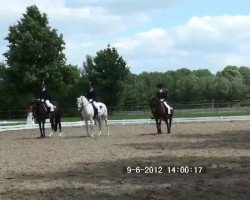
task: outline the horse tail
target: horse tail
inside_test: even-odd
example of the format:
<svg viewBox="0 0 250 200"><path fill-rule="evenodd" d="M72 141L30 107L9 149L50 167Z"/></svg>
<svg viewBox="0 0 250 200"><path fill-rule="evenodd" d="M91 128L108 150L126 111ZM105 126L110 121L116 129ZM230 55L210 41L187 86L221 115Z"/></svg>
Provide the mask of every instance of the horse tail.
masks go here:
<svg viewBox="0 0 250 200"><path fill-rule="evenodd" d="M106 117L108 116L108 112L107 108L105 104L103 104L104 109L103 116L107 116Z"/></svg>

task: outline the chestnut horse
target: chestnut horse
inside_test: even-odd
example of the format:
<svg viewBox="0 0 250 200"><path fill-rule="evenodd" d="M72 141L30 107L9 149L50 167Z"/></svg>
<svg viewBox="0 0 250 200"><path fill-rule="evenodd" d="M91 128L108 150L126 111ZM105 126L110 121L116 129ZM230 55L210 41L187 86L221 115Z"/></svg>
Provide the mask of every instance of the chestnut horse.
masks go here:
<svg viewBox="0 0 250 200"><path fill-rule="evenodd" d="M39 124L39 128L41 136L41 138L44 138L45 136L45 123L47 118L51 119L50 120L51 126L51 132L49 136L52 136L53 132L56 132L57 130L57 126L59 126L60 137L61 135L61 121L62 111L59 105L55 102L56 107L55 111L51 112L50 111L50 116L48 116L47 110L44 103L40 100L37 99L31 104L32 108L33 117L35 118L37 123Z"/></svg>
<svg viewBox="0 0 250 200"><path fill-rule="evenodd" d="M171 131L172 120L174 111L175 110L171 109L171 114L168 114L167 109L160 100L155 97L151 100L150 104L151 110L151 111L153 115L156 122L157 130L158 133L162 133L161 130L161 121L164 120L167 126L167 132L170 133Z"/></svg>

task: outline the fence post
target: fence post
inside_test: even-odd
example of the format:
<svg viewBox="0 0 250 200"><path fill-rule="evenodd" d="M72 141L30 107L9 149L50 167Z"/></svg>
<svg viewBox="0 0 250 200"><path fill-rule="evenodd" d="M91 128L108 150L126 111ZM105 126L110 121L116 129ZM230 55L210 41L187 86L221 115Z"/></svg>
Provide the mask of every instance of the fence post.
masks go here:
<svg viewBox="0 0 250 200"><path fill-rule="evenodd" d="M214 98L212 98L212 106L211 107L213 112L214 108Z"/></svg>

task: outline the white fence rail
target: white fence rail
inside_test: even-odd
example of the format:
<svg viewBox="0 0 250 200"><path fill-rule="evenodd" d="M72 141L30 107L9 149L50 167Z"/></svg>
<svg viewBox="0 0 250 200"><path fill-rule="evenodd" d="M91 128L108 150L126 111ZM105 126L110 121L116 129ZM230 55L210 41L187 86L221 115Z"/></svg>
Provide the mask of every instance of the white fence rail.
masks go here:
<svg viewBox="0 0 250 200"><path fill-rule="evenodd" d="M173 121L174 123L187 122L198 122L227 121L239 121L250 120L250 115L246 116L228 116L222 117L224 116L218 117L205 117L185 118L174 118ZM30 129L34 129L38 128L38 124L33 124L29 125L22 123L24 122L16 121L10 121L12 122L4 121L0 121L0 132L6 131L21 130ZM140 124L148 124L155 123L155 121L151 119L130 119L124 120L126 119L122 120L109 120L108 124L119 125ZM86 124L82 121L77 121L75 122L62 122L62 127L76 127L83 126ZM48 128L50 127L50 123L46 122L45 127Z"/></svg>

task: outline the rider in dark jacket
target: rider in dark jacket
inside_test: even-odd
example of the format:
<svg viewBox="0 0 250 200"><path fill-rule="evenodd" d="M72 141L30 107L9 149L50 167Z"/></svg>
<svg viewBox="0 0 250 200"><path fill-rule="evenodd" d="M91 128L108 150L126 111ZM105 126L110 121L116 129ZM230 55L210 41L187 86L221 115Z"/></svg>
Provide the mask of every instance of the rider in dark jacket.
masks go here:
<svg viewBox="0 0 250 200"><path fill-rule="evenodd" d="M56 107L50 102L51 100L50 95L49 97L47 85L43 85L42 88L42 90L39 97L42 102L45 102L46 107L49 108L48 110L48 114L50 112L53 112Z"/></svg>
<svg viewBox="0 0 250 200"><path fill-rule="evenodd" d="M39 98L45 100L43 101L49 100L50 102L51 99L48 93L47 87L45 84L42 88L42 90L39 97L41 97Z"/></svg>
<svg viewBox="0 0 250 200"><path fill-rule="evenodd" d="M88 92L87 97L89 101L92 105L94 109L94 117L97 116L98 112L98 109L96 103L96 92L94 87L92 83L90 81L89 85L89 89L90 88Z"/></svg>
<svg viewBox="0 0 250 200"><path fill-rule="evenodd" d="M166 99L167 101L167 89L165 85L161 84L158 86L159 89L156 95L156 96L164 105L167 109L168 111L169 116L171 113L171 107L167 104Z"/></svg>

